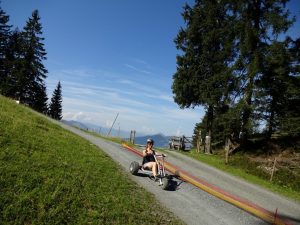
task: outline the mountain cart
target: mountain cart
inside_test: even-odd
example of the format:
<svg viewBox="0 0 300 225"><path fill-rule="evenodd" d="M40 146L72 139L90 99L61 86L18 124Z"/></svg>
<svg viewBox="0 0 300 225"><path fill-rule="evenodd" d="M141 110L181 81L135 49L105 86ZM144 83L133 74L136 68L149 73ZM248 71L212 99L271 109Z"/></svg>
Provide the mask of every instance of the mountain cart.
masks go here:
<svg viewBox="0 0 300 225"><path fill-rule="evenodd" d="M159 183L159 185L163 190L167 190L170 186L170 181L168 178L168 176L165 171L164 162L164 158L167 157L163 154L155 154L154 156L156 164L157 164L157 175ZM134 161L130 164L130 168L129 169L131 174L136 175L138 175L140 170L145 173L147 173L150 177L152 174L152 172L148 170L142 168L142 165L135 161Z"/></svg>

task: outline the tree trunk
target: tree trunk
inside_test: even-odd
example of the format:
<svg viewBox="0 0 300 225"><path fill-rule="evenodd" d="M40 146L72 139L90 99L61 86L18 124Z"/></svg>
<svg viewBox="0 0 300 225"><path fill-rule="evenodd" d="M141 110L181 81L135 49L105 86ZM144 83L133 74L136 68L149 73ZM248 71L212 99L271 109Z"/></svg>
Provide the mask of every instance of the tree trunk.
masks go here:
<svg viewBox="0 0 300 225"><path fill-rule="evenodd" d="M254 84L254 79L255 75L259 72L259 66L261 62L259 52L259 38L257 35L253 35L249 43L250 47L249 48L249 61L250 63L247 69L248 83L245 91L244 100L246 105L243 111L241 131L244 135L243 141L246 141L248 138L248 134L249 122L252 112L251 105L252 107L252 100ZM247 15L250 17L250 24L248 24L250 32L249 35L251 35L251 30L254 29L258 32L260 30L261 8L261 0L256 0L248 4L248 8L251 9L249 12L254 12ZM251 23L253 20L253 26Z"/></svg>
<svg viewBox="0 0 300 225"><path fill-rule="evenodd" d="M274 129L275 123L275 107L277 100L277 99L273 97L271 102L270 111L270 116L268 122L267 138L268 139L270 139Z"/></svg>
<svg viewBox="0 0 300 225"><path fill-rule="evenodd" d="M270 116L268 124L267 139L270 139L273 132L274 126L274 119L275 115L274 110L271 110Z"/></svg>
<svg viewBox="0 0 300 225"><path fill-rule="evenodd" d="M243 142L247 140L248 138L249 121L251 116L251 109L253 89L253 79L251 76L249 79L249 84L248 84L244 98L245 104L242 114L242 122L240 134L243 134L243 139L239 141Z"/></svg>
<svg viewBox="0 0 300 225"><path fill-rule="evenodd" d="M212 133L213 117L214 116L213 113L213 107L211 104L208 109L207 116L208 116L207 119L207 136L210 138L206 138L205 148L205 152L209 154L211 154L212 153L211 148L211 142L212 138L211 140Z"/></svg>

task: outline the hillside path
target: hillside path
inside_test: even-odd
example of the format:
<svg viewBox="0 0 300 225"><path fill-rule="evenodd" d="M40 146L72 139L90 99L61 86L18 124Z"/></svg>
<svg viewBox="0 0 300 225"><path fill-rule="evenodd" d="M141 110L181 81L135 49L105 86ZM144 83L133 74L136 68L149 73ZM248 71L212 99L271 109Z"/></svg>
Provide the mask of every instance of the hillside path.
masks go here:
<svg viewBox="0 0 300 225"><path fill-rule="evenodd" d="M154 182L147 177L141 176L134 176L130 175L130 177L141 186L154 195L158 201L176 215L187 224L208 224L221 225L229 224L233 225L248 224L267 224L267 223L235 206L230 204L211 195L194 186L179 179L173 178L172 183L175 188L171 191L164 191ZM273 212L277 209L279 214L290 218L291 224L300 224L300 205L297 203L280 196L235 177L195 160L176 152L170 152L167 157L167 161L191 174L228 192L238 196ZM94 136L75 128L62 123L57 123L62 127L86 139L103 150L107 154L125 170L129 173L129 166L132 161L142 162L140 157L127 150L120 145Z"/></svg>

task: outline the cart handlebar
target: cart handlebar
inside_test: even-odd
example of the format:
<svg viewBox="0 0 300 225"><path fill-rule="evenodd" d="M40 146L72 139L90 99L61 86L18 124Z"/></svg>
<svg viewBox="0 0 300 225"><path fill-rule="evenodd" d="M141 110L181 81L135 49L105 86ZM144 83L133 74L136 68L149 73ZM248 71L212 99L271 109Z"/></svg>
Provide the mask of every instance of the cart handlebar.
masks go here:
<svg viewBox="0 0 300 225"><path fill-rule="evenodd" d="M164 158L168 156L165 154L155 154L155 156L159 158Z"/></svg>

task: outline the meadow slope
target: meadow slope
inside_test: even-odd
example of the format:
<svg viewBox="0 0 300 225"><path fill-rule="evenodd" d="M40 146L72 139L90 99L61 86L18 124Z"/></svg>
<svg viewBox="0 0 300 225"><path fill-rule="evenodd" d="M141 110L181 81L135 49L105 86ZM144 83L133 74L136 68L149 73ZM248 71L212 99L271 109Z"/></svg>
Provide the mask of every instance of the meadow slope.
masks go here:
<svg viewBox="0 0 300 225"><path fill-rule="evenodd" d="M183 224L177 218L156 202L153 196L129 179L127 174L104 153L100 149L81 138L53 123L24 106L18 105L13 101L0 96L0 220L0 224L137 224ZM152 211L146 210L151 206Z"/></svg>

